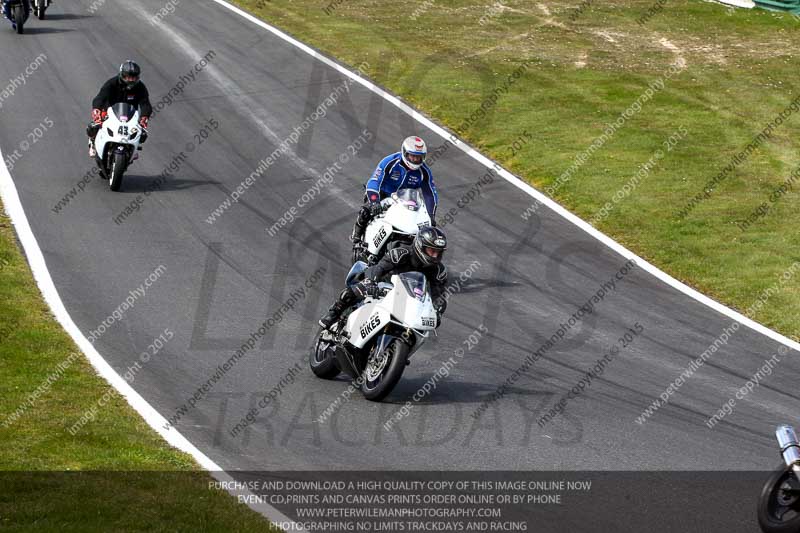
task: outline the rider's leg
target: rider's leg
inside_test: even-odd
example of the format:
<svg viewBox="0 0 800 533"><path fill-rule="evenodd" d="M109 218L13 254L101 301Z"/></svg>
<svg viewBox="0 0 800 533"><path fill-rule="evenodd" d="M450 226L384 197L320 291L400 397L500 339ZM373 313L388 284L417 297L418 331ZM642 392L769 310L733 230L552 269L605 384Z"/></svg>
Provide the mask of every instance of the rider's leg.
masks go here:
<svg viewBox="0 0 800 533"><path fill-rule="evenodd" d="M96 157L96 151L94 145L94 141L99 130L101 126L97 124L91 122L87 128L87 135L89 138L88 142L89 148L89 157L93 158Z"/></svg>
<svg viewBox="0 0 800 533"><path fill-rule="evenodd" d="M348 307L354 304L356 299L356 296L350 287L343 290L337 299L327 312L319 321L320 326L326 329L330 328L339 318L342 312Z"/></svg>

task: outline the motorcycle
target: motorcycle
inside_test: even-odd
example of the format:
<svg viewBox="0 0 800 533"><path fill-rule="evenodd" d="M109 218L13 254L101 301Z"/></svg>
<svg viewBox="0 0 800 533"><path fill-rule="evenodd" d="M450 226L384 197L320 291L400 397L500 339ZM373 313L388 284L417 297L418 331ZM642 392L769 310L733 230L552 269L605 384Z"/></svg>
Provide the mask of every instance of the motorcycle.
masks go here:
<svg viewBox="0 0 800 533"><path fill-rule="evenodd" d="M102 174L109 182L109 186L112 191L120 191L124 173L134 159L134 155L146 137L147 133L139 124L140 113L136 107L126 103L118 103L107 109L107 117L101 125L94 141L96 153L96 162Z"/></svg>
<svg viewBox="0 0 800 533"><path fill-rule="evenodd" d="M50 6L52 0L33 0L33 9L35 16L37 16L39 20L45 20L45 13L46 9Z"/></svg>
<svg viewBox="0 0 800 533"><path fill-rule="evenodd" d="M381 401L390 393L399 381L411 355L419 349L436 328L438 320L425 276L417 271L393 275L390 282L382 282L377 284L377 294L373 297L369 296L342 314L341 319L328 330L321 328L315 339L310 356L310 368L316 376L323 379L333 379L343 371L354 380L367 400ZM353 286L367 267L366 263L359 261L351 269L347 277L347 286Z"/></svg>
<svg viewBox="0 0 800 533"><path fill-rule="evenodd" d="M800 444L793 428L787 425L781 425L776 430L776 437L781 450L783 462L766 481L762 489L758 504L758 521L763 533L800 533Z"/></svg>
<svg viewBox="0 0 800 533"><path fill-rule="evenodd" d="M27 20L30 13L30 7L29 0L6 0L3 4L3 11L5 16L12 22L12 26L18 34L24 34L24 25Z"/></svg>
<svg viewBox="0 0 800 533"><path fill-rule="evenodd" d="M402 243L411 244L420 227L431 225L431 220L428 214L424 198L420 189L412 189L406 188L397 191L381 201L380 206L381 213L371 220L365 231L364 240L366 244L365 248L355 249L353 255L353 263L363 261L370 265L377 263L386 251L394 245Z"/></svg>

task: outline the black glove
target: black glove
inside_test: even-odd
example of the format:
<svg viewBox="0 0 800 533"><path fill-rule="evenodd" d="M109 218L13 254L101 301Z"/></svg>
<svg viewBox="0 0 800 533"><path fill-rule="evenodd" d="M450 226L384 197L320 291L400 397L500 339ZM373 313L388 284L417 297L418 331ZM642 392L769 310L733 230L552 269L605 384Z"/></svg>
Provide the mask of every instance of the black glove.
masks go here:
<svg viewBox="0 0 800 533"><path fill-rule="evenodd" d="M375 202L373 203L371 202L368 207L372 216L376 216L382 213L383 211L383 207L380 202Z"/></svg>
<svg viewBox="0 0 800 533"><path fill-rule="evenodd" d="M352 290L358 299L362 299L368 296L375 297L378 291L378 286L371 278L367 278L353 286Z"/></svg>

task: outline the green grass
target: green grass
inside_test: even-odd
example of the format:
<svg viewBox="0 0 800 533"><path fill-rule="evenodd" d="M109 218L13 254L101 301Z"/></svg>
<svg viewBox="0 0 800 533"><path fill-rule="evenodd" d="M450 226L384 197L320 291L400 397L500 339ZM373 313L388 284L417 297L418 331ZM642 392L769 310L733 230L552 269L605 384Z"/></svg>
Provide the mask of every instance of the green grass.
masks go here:
<svg viewBox="0 0 800 533"><path fill-rule="evenodd" d="M50 313L17 246L9 219L2 213L0 223L0 529L10 531L253 531L277 531L262 517L237 501L226 492L209 489L210 474L201 471L191 457L170 447L116 394L91 421L73 436L67 430L108 391L108 384L95 373L83 355L70 358L77 348ZM52 385L17 418L7 425L10 415L27 403L28 396L53 375ZM61 375L56 371L59 364L68 360Z"/></svg>
<svg viewBox="0 0 800 533"><path fill-rule="evenodd" d="M656 2L648 0L594 2L572 22L569 18L581 1L502 0L502 12L479 23L494 2L484 0L418 1L343 0L326 14L327 0L236 0L239 5L302 40L353 66L368 61L367 75L454 131L480 104L487 94L524 60L532 63L521 79L497 104L490 116L458 134L541 190L548 186L655 80L673 64L686 65L552 196L583 219L590 219L681 125L689 133L609 216L597 223L597 227L680 280L742 312L800 257L800 233L794 228L800 197L793 191L783 197L768 213L744 233L733 222L744 219L800 164L797 141L800 136L800 112L789 117L767 141L684 220L676 212L757 135L774 116L800 94L799 18L762 10L737 10L698 0L671 0L643 26L635 22ZM797 340L800 332L800 279L794 278L751 317ZM527 130L535 139L512 157L510 146Z"/></svg>

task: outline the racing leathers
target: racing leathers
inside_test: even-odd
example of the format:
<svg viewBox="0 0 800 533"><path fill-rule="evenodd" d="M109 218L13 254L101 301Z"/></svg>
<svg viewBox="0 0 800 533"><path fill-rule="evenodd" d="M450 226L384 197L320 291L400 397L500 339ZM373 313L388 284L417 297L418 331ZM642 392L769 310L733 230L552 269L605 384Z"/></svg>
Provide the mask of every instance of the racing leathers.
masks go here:
<svg viewBox="0 0 800 533"><path fill-rule="evenodd" d="M388 155L382 159L366 184L366 203L360 210L350 238L357 246L362 244L364 233L368 224L379 211L379 202L398 190L404 188L421 188L427 209L433 225L435 225L435 214L438 203L438 196L430 167L423 163L417 170L412 170L406 167L402 160L401 152Z"/></svg>
<svg viewBox="0 0 800 533"><path fill-rule="evenodd" d="M363 280L350 287L345 288L331 307L328 312L320 321L320 325L325 328L330 328L339 318L343 311L369 295L375 295L377 291L377 284L382 281L388 281L392 275L407 272L416 271L424 274L429 284L432 299L438 315L437 326L441 324L441 315L445 312L447 304L444 294L447 282L447 268L440 262L427 265L420 260L414 251L412 245L400 245L387 252L379 262L365 270Z"/></svg>

